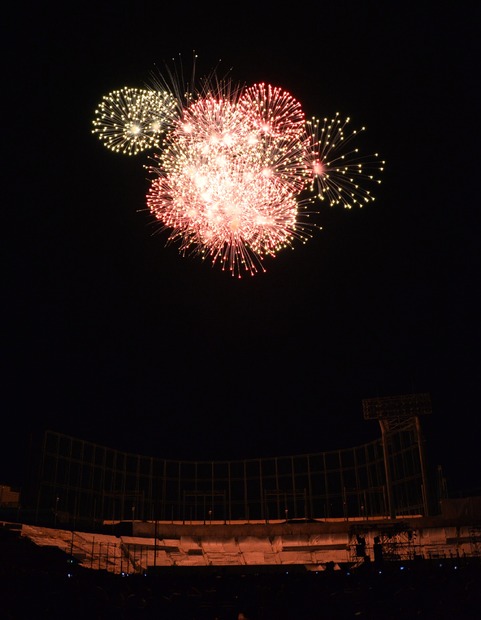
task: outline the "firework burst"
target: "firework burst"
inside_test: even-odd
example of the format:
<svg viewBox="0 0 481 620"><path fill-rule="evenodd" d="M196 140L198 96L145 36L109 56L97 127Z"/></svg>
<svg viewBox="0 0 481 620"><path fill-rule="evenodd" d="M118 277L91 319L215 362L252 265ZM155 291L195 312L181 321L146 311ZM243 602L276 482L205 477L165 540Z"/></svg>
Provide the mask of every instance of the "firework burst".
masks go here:
<svg viewBox="0 0 481 620"><path fill-rule="evenodd" d="M156 147L160 147L160 139L170 127L177 113L177 101L170 93L125 87L120 90L116 90L103 97L95 113L92 132L97 135L106 147L114 151L130 155L135 155L142 151Z"/></svg>
<svg viewBox="0 0 481 620"><path fill-rule="evenodd" d="M340 205L349 208L356 206L360 207L374 199L370 189L371 183L380 183L378 176L383 170L385 162L380 160L378 154L366 156L361 155L357 146L351 146L359 134L365 131L365 126L358 130L346 131L350 122L349 117L342 121L337 113L333 119L325 118L322 123L319 119L314 118L306 123L306 130L308 134L310 143L307 156L310 161L313 175L312 189L317 191L317 197L321 200L327 200L331 206Z"/></svg>
<svg viewBox="0 0 481 620"><path fill-rule="evenodd" d="M356 145L356 139L365 129L349 131L349 118L342 122L339 116L321 121L316 118L307 121L300 102L282 88L263 83L240 87L229 80L219 80L214 73L203 79L198 89L182 83L170 72L171 85L164 78L153 88L143 90L125 88L105 96L96 111L93 130L108 148L131 155L153 148L152 165L146 166L151 174L146 206L160 226L159 231L168 231L168 243L176 242L182 255L194 254L220 265L234 276L265 271L263 263L265 256L275 256L280 250L308 240L317 226L310 221L306 206L319 202L347 207L360 206L374 200L369 185L377 183L384 164L377 155L363 156Z"/></svg>
<svg viewBox="0 0 481 620"><path fill-rule="evenodd" d="M270 126L266 128L265 115L257 100L238 92L229 99L223 91L198 99L187 108L166 140L166 147L158 157L158 165L151 168L154 178L147 197L147 204L153 215L171 232L169 241L180 240L181 252L198 254L220 264L234 275L240 276L243 270L253 274L262 268L263 257L291 244L294 239L307 239L304 228L299 222L299 206L295 196L307 183L308 169L299 140L293 138L301 132L297 127L300 108L298 104L284 110L282 120L272 115ZM289 126L289 113L292 113L294 128ZM262 85L263 92L273 92ZM287 128L281 132L281 123Z"/></svg>

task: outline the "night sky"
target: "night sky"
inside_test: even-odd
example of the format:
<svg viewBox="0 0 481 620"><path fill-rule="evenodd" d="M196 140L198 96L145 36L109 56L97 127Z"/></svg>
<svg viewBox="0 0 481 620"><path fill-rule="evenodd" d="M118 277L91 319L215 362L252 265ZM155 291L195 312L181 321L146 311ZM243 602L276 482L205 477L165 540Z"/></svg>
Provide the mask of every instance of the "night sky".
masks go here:
<svg viewBox="0 0 481 620"><path fill-rule="evenodd" d="M479 216L480 8L476 2L459 2L442 9L432 2L319 2L282 7L267 3L174 3L130 1L67 4L26 2L11 10L3 33L3 123L2 360L0 484L21 485L29 437L48 429L130 452L175 459L222 460L309 453L352 447L379 437L378 423L363 420L362 399L427 391L432 396L432 414L421 419L431 465L441 464L451 495L481 488L479 459L480 365L480 220ZM110 152L91 132L94 111L104 94L124 86L142 87L173 58L183 58L188 71L195 51L199 76L217 66L237 83L267 82L284 88L301 101L307 116L350 115L352 127L368 127L359 145L365 153L378 152L387 162L381 185L373 188L377 200L360 209L321 206L317 218L322 227L309 242L265 260L266 273L237 279L197 258L183 258L146 212L148 155L129 157Z"/></svg>

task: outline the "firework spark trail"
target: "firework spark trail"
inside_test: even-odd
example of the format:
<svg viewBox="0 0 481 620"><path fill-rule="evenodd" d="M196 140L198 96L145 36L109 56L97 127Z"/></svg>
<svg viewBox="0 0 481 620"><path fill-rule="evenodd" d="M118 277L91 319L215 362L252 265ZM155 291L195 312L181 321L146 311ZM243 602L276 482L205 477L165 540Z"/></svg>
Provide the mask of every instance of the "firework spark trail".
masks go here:
<svg viewBox="0 0 481 620"><path fill-rule="evenodd" d="M166 243L177 242L181 253L199 255L239 277L244 272L253 274L264 270L263 260L298 241L306 242L318 226L308 221L307 205L327 200L330 205L360 206L374 199L369 190L369 183L379 183L378 176L384 164L376 155L364 157L351 144L363 130L347 132L349 117L343 122L338 118L306 121L301 104L285 90L262 82L248 87L235 86L231 81L218 80L212 73L198 89L164 86L148 90L123 88L104 97L96 112L94 131L107 147L131 155L150 148L157 149L153 157L155 164L148 167L152 177L147 196L147 207L161 225L160 230L170 232Z"/></svg>

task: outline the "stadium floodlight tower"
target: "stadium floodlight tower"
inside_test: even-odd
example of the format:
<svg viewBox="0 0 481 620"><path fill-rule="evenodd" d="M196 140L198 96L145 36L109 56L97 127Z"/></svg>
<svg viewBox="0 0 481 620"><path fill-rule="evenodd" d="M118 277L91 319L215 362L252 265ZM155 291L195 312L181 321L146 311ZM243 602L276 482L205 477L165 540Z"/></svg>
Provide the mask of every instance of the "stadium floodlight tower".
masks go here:
<svg viewBox="0 0 481 620"><path fill-rule="evenodd" d="M409 432L413 434L418 453L421 479L423 512L426 517L429 513L427 491L427 480L423 438L420 425L419 416L431 413L431 399L429 394L425 393L412 394L364 399L362 403L364 420L378 420L381 429L386 483L387 499L389 514L391 518L396 518L396 513L393 492L392 464L394 440L395 436L403 432Z"/></svg>

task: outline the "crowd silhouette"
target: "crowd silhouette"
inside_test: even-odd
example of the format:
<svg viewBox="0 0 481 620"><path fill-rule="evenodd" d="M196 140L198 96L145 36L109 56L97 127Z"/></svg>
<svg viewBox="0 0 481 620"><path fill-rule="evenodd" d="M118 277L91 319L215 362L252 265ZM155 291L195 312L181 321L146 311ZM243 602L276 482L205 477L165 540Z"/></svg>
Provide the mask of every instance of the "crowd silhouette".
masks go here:
<svg viewBox="0 0 481 620"><path fill-rule="evenodd" d="M222 567L192 571L174 568L152 574L123 576L79 566L69 556L57 549L39 548L30 541L0 528L0 616L6 620L42 619L55 620L271 620L341 620L345 618L393 619L419 618L454 619L480 617L481 603L481 558L450 558L442 560L407 562L366 562L354 570L345 567L335 571L334 564L319 572L302 570L298 567L286 567L282 571L256 570L230 572Z"/></svg>

